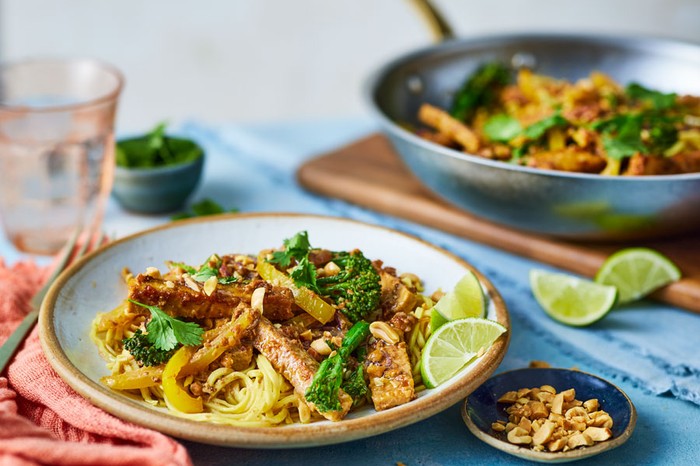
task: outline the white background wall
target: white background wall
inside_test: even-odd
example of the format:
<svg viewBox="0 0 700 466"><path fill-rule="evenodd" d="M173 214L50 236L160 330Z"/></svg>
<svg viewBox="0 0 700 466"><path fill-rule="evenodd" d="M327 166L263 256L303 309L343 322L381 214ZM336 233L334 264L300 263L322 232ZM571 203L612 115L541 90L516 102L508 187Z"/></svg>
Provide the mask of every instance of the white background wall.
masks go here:
<svg viewBox="0 0 700 466"><path fill-rule="evenodd" d="M121 132L146 129L162 119L176 121L191 117L211 121L254 121L362 115L365 110L359 93L363 80L377 65L397 54L430 43L429 32L407 0L0 0L0 57L4 60L38 56L90 56L112 62L124 71L128 79L118 119ZM591 31L650 34L700 42L700 0L435 0L460 36L519 31Z"/></svg>

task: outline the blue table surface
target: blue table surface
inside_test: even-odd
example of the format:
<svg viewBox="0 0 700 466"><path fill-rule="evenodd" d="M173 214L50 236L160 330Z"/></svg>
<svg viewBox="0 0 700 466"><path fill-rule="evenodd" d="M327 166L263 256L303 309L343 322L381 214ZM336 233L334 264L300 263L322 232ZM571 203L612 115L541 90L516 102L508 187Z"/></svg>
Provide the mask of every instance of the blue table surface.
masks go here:
<svg viewBox="0 0 700 466"><path fill-rule="evenodd" d="M700 340L700 316L656 303L643 302L588 329L570 329L548 319L529 293L527 274L532 267L551 269L545 265L435 230L304 191L296 182L295 171L304 161L377 130L371 120L357 118L256 124L212 124L200 121L185 122L177 129L180 133L198 140L205 148L207 155L203 182L189 202L209 197L230 208L237 208L244 212L285 211L343 216L395 228L416 235L454 252L480 269L500 291L511 313L512 329L510 346L498 372L527 366L531 360L543 360L555 367L572 367L601 376L621 387L634 402L639 413L635 433L623 446L577 464L647 464L670 465L697 464L700 457L700 407L694 397L700 390L700 369L696 362L700 351L691 351ZM219 447L183 441L195 464L204 466L254 464L392 465L400 462L406 465L517 464L526 462L486 445L471 434L461 420L459 403L425 420L394 431L362 440L322 447L299 449L261 450ZM111 198L106 213L105 230L115 236L122 236L169 221L168 216L140 216L123 211ZM668 376L660 377L646 356L654 356L657 341L677 340L682 351ZM0 237L0 256L11 262L24 258ZM637 333L629 332L630 322L641 322ZM626 348L638 358L625 355ZM664 349L663 355L672 354L672 350Z"/></svg>

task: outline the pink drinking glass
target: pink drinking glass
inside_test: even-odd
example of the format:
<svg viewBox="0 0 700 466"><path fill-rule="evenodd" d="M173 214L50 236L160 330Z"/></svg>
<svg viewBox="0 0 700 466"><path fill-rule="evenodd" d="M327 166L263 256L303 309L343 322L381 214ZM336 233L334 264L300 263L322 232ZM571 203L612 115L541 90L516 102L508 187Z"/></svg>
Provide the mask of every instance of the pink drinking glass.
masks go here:
<svg viewBox="0 0 700 466"><path fill-rule="evenodd" d="M89 222L101 222L105 202L111 189L114 163L114 126L117 104L124 82L122 74L112 66L90 59L57 60L30 60L0 65L0 218L7 236L18 250L35 254L52 254L58 251L77 229L86 227Z"/></svg>

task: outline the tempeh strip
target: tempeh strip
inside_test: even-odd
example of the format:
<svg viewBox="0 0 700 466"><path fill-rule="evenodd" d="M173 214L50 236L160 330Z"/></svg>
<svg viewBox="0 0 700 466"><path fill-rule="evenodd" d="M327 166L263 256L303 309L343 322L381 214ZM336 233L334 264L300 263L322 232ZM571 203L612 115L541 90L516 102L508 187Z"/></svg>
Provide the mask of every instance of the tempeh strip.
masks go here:
<svg viewBox="0 0 700 466"><path fill-rule="evenodd" d="M298 341L290 340L285 336L266 318L262 317L258 325L257 333L253 346L268 359L275 369L283 375L291 384L294 388L296 393L301 396L311 409L318 411L312 403L306 401L305 394L312 382L315 374L319 367L319 363L306 352ZM330 411L321 414L328 419L334 421L341 420L348 412L352 405L352 398L340 389L339 394L342 411Z"/></svg>
<svg viewBox="0 0 700 466"><path fill-rule="evenodd" d="M383 410L406 403L415 398L414 384L411 364L407 353L405 341L394 344L390 344L378 338L369 344L369 351L365 362L366 372L369 377L371 396L374 406L377 411Z"/></svg>
<svg viewBox="0 0 700 466"><path fill-rule="evenodd" d="M444 135L450 138L463 146L467 152L474 153L479 149L480 144L478 136L468 127L458 120L454 118L446 112L434 106L427 104L423 104L419 110L418 117L420 121L434 128Z"/></svg>
<svg viewBox="0 0 700 466"><path fill-rule="evenodd" d="M210 294L205 293L201 283L196 283L191 279L181 279L176 281L166 280L144 274L140 274L129 281L129 299L145 304L156 306L171 316L188 319L222 318L231 316L234 309L241 303L249 304L254 290L260 287L265 287L267 291L264 304L267 313L274 318L287 319L293 316L292 307L294 303L293 295L286 288L273 286L261 280L256 280L244 283L218 284ZM132 312L144 312L132 305Z"/></svg>

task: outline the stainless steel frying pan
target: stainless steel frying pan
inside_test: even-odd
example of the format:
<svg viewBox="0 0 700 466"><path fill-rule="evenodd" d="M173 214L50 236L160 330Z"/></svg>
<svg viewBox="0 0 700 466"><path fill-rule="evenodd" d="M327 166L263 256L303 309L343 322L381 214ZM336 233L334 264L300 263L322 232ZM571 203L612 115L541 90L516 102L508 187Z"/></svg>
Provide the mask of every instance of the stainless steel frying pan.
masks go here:
<svg viewBox="0 0 700 466"><path fill-rule="evenodd" d="M535 169L486 159L440 146L417 137L403 127L402 123L417 124L417 110L424 101L446 109L465 77L483 62L495 60L510 63L515 67L527 65L536 72L572 80L586 76L593 70L600 70L622 83L634 81L648 87L667 92L700 94L700 45L667 39L644 37L533 33L450 40L403 55L384 65L369 78L365 90L366 100L398 153L409 168L428 188L449 202L482 218L520 230L580 240L603 240L663 236L695 229L700 226L700 174L634 177L616 177Z"/></svg>

